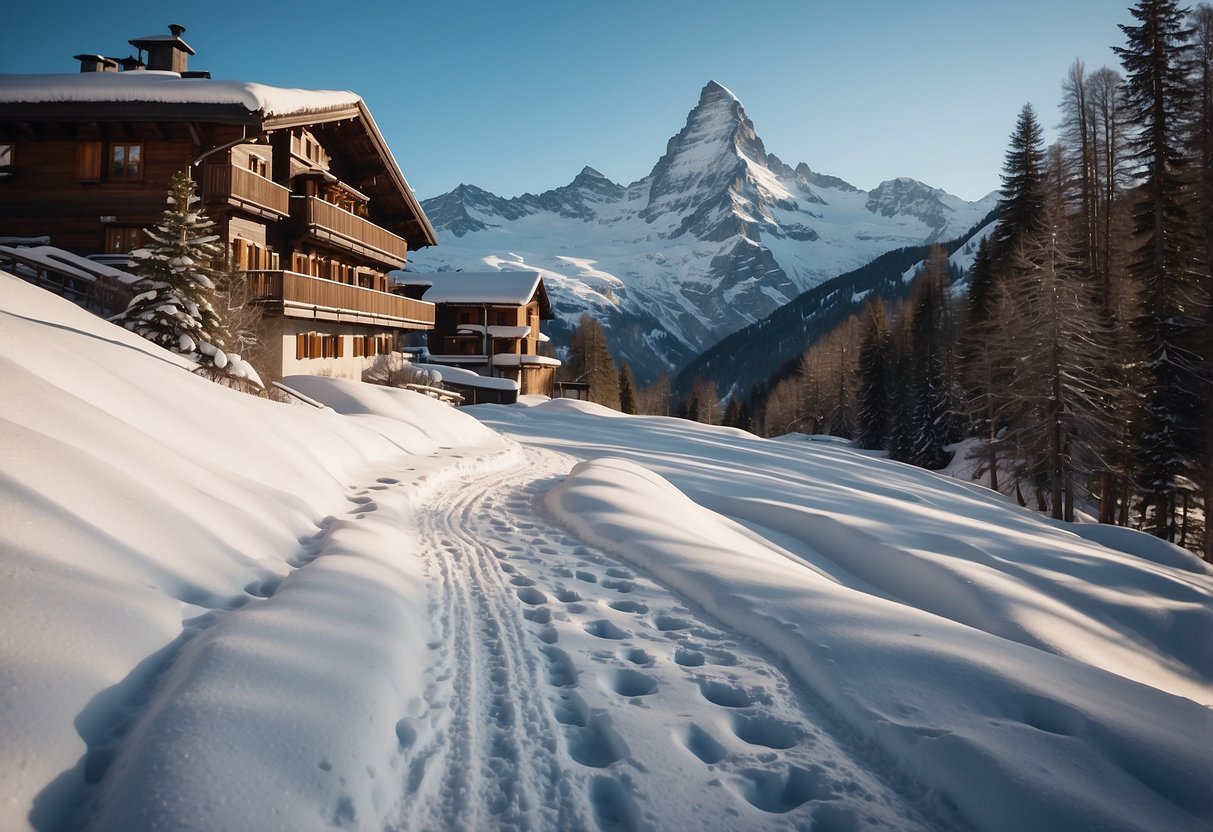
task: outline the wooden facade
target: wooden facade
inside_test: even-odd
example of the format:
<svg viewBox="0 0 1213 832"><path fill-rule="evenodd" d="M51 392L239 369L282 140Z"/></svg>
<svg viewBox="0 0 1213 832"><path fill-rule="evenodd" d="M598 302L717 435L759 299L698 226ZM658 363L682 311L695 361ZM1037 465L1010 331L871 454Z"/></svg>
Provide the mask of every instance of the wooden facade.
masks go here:
<svg viewBox="0 0 1213 832"><path fill-rule="evenodd" d="M435 325L427 340L431 362L465 368L481 374L516 380L521 395L535 394L553 397L555 393L555 371L561 362L543 353L540 345L547 341L541 330L541 321L554 318L542 279L534 272L502 272L495 275L452 273L411 276L433 286L421 296L435 303ZM512 287L504 291L490 288L494 282L509 283ZM479 286L485 288L477 300ZM516 286L526 286L520 293Z"/></svg>
<svg viewBox="0 0 1213 832"><path fill-rule="evenodd" d="M145 79L174 83L167 72L116 71L102 56L81 56L82 67L96 70L79 102L23 100L0 103L0 237L50 236L52 244L79 254L125 253L144 245L143 231L161 217L171 176L188 170L231 257L264 289L269 318L301 317L309 304L312 322L342 323L350 337L393 337L402 330L428 329L433 323L433 306L388 295L388 271L403 267L410 249L436 244L435 234L360 98L316 92L316 103L299 91L297 112L252 111L236 97L224 104L224 95L192 94L199 85L213 85L222 93L230 88L184 70L191 51L180 39L181 27L174 27L172 35L130 41L158 62L174 66L191 92L179 96L188 100L141 100L120 87ZM266 336L283 339L283 352L294 354L292 333L279 321L268 320ZM362 362L350 361L342 375L360 375Z"/></svg>

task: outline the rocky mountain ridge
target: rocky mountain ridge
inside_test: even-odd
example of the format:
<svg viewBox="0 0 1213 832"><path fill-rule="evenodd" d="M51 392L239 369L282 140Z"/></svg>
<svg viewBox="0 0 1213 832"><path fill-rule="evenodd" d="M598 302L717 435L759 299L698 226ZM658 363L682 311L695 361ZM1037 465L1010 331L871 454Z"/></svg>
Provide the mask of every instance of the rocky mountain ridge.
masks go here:
<svg viewBox="0 0 1213 832"><path fill-rule="evenodd" d="M892 178L868 193L836 177L816 173L804 162L792 167L767 151L738 97L714 80L704 87L682 130L672 137L648 176L625 187L587 166L566 186L507 199L468 184L421 203L438 232L441 245L414 253L409 271L530 267L542 271L560 320L553 329L557 344L583 311L590 311L608 327L617 356L631 364L642 384L664 370L674 370L730 333L759 320L826 279L855 268L892 249L956 236L994 206L994 195L972 204L912 179Z"/></svg>

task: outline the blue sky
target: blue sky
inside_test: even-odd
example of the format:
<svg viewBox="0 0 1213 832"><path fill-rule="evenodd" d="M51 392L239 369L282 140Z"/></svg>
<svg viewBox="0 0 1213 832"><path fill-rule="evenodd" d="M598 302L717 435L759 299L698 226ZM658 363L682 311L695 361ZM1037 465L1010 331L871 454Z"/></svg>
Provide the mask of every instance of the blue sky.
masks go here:
<svg viewBox="0 0 1213 832"><path fill-rule="evenodd" d="M777 0L755 3L715 0L446 2L332 3L210 2L204 5L136 0L120 4L24 2L9 11L0 34L0 72L74 72L76 52L128 55L128 38L164 32L171 21L186 26L185 40L199 53L190 66L211 71L215 77L307 88L353 89L364 97L411 184L423 199L467 181L507 197L566 184L586 164L625 184L647 174L710 79L737 93L768 149L790 164L801 162L867 189L890 177L910 176L972 200L999 186L998 172L1020 106L1031 101L1046 128L1057 124L1061 81L1076 56L1092 70L1104 65L1120 68L1109 46L1123 43L1117 23L1129 22L1128 3L1117 0L943 0L844 2Z"/></svg>

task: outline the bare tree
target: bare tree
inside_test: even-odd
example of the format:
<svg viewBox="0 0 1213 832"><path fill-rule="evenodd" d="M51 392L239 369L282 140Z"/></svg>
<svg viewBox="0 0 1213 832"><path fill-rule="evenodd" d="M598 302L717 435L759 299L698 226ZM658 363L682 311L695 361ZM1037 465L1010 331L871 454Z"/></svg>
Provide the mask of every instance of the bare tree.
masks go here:
<svg viewBox="0 0 1213 832"><path fill-rule="evenodd" d="M1066 236L1060 202L1050 199L1045 211L1046 231L1022 241L1011 266L1007 288L1000 299L1000 314L1013 322L1013 336L1003 343L1005 365L1011 368L1011 377L1000 398L999 421L1007 426L999 441L1013 450L1029 479L1048 489L1048 505L1054 518L1072 520L1074 499L1079 478L1106 467L1104 441L1112 423L1105 372L1107 336L1088 283L1082 279L1082 264Z"/></svg>

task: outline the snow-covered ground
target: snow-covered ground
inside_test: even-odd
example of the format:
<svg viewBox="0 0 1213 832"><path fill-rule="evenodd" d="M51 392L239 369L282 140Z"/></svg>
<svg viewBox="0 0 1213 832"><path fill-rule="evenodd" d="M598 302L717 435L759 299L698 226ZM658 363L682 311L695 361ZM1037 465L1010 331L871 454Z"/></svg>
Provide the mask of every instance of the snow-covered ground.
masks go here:
<svg viewBox="0 0 1213 832"><path fill-rule="evenodd" d="M226 390L189 373L186 363L37 289L0 274L0 828L45 830L262 829L1199 829L1212 823L1213 573L1186 553L1130 531L1055 525L982 489L855 452L841 443L761 440L738 431L661 418L627 417L571 400L453 410L420 395L329 379L297 378L288 382L329 408L279 405Z"/></svg>

